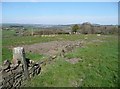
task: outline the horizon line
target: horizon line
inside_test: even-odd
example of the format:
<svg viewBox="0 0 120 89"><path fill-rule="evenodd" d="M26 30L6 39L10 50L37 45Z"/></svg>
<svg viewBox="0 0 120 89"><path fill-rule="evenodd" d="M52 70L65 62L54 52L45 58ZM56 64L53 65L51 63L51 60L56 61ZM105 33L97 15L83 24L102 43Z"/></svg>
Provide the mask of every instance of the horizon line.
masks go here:
<svg viewBox="0 0 120 89"><path fill-rule="evenodd" d="M45 23L47 24L43 23L44 24L40 23L14 23L10 22L12 23L0 23L1 24L27 24L36 25L34 24L43 25L66 25L75 24L79 24L88 23L86 22L78 23L74 23L62 24L49 24ZM118 24L103 24L95 23L87 22L91 24L104 25L120 25Z"/></svg>

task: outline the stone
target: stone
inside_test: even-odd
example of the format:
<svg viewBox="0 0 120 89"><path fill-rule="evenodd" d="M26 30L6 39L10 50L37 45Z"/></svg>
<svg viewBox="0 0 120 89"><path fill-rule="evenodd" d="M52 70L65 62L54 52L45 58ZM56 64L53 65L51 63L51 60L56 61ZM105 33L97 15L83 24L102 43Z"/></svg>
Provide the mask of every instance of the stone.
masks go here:
<svg viewBox="0 0 120 89"><path fill-rule="evenodd" d="M51 57L53 58L51 59L54 59L58 56L55 55Z"/></svg>
<svg viewBox="0 0 120 89"><path fill-rule="evenodd" d="M5 60L3 63L3 68L2 66L3 70L11 69L10 68L10 64L11 64L9 60Z"/></svg>
<svg viewBox="0 0 120 89"><path fill-rule="evenodd" d="M16 68L20 65L18 64L11 64L10 66L12 71L13 70L18 69Z"/></svg>
<svg viewBox="0 0 120 89"><path fill-rule="evenodd" d="M97 36L101 36L101 34L97 34Z"/></svg>
<svg viewBox="0 0 120 89"><path fill-rule="evenodd" d="M12 59L14 65L15 64L21 64L18 62L21 62L23 64L24 72L26 78L29 79L28 68L28 67L25 55L25 51L23 47L17 47L13 49L13 61Z"/></svg>
<svg viewBox="0 0 120 89"><path fill-rule="evenodd" d="M19 78L23 75L21 74L17 74L15 77L15 79Z"/></svg>
<svg viewBox="0 0 120 89"><path fill-rule="evenodd" d="M40 73L41 69L40 65L37 70L37 75Z"/></svg>

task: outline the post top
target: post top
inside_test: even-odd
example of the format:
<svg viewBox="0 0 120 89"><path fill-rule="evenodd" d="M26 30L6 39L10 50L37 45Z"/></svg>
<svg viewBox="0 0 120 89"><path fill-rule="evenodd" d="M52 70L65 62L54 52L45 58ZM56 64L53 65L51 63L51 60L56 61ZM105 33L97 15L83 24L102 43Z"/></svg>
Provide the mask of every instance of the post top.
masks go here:
<svg viewBox="0 0 120 89"><path fill-rule="evenodd" d="M14 50L20 49L18 50L22 49L21 50L25 48L22 47L15 47Z"/></svg>
<svg viewBox="0 0 120 89"><path fill-rule="evenodd" d="M22 47L16 47L14 48L13 49L14 53L23 53L24 52L24 48Z"/></svg>

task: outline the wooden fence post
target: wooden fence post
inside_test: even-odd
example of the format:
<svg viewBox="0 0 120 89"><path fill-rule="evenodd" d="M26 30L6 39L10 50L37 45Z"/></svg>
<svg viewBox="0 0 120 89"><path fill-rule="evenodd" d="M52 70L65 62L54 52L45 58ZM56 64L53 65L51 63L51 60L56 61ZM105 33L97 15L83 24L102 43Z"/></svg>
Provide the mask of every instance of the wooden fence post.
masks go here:
<svg viewBox="0 0 120 89"><path fill-rule="evenodd" d="M25 51L23 47L17 47L13 49L13 62L14 64L18 64L19 61L23 64L24 72L26 78L29 79L29 75L28 68L25 55Z"/></svg>

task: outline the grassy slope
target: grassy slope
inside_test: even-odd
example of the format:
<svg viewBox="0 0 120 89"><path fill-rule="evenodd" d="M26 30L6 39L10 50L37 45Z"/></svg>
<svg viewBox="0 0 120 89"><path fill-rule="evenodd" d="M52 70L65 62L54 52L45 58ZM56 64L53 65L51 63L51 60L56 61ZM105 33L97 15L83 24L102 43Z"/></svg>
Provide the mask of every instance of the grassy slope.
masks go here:
<svg viewBox="0 0 120 89"><path fill-rule="evenodd" d="M57 86L55 87L73 86L92 87L116 87L117 85L117 81L118 77L117 72L118 74L118 50L117 37L113 36L108 36L110 37L105 38L105 42L99 43L99 45L93 44L92 42L89 44L84 48L79 48L75 49L72 53L68 53L66 54L66 58L80 58L83 60L74 65L67 62L62 58L58 57L52 64L48 64L48 65L42 68L42 73L38 76L34 77L31 81L32 82L28 82L26 86L38 87L43 86Z"/></svg>
<svg viewBox="0 0 120 89"><path fill-rule="evenodd" d="M117 47L118 45L116 36L110 36L106 37L104 36L98 37L95 35L88 35L88 41L91 41L91 39L96 39L98 38L104 40L104 38L106 42L100 43L96 46L97 42L96 44L91 42L91 43L86 46L84 47L86 48L81 48L75 49L72 53L68 53L66 54L66 58L80 58L83 60L76 64L74 64L74 65L67 62L62 58L58 57L52 64L48 64L48 65L42 68L42 73L38 76L32 79L33 80L26 85L29 86L35 87L40 86L84 86L99 86L103 87L108 86L117 86L116 83L118 78L117 74L118 70L118 49ZM32 37L28 36L24 37L17 37L11 36L14 32L15 31L11 32L7 31L9 32L3 32L3 34L8 36L8 38L3 38L2 57L3 60L8 59L12 59L12 50L8 49L9 46L16 46L24 44L31 44L35 43L52 41L56 40L60 41L61 40L76 40L85 38L85 36L83 35L75 35L69 36L61 35L54 37ZM32 59L33 60L40 60L43 56L44 55L37 54L33 54L27 53L26 55L27 57Z"/></svg>

